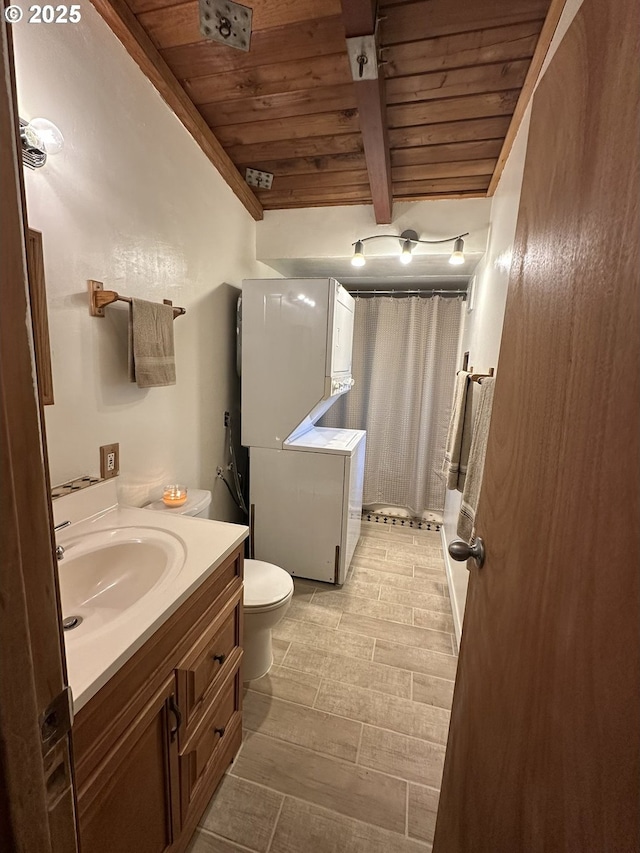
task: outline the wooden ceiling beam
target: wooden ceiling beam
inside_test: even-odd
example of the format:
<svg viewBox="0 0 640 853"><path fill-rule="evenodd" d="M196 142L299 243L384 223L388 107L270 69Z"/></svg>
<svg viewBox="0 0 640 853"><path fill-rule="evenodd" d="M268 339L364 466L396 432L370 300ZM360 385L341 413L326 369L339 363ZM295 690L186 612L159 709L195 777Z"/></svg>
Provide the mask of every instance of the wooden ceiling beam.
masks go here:
<svg viewBox="0 0 640 853"><path fill-rule="evenodd" d="M549 48L565 5L566 0L552 0L545 20L523 85L507 132L504 141L503 146L489 185L487 195L492 196L495 192L507 160L510 153L525 113L533 94Z"/></svg>
<svg viewBox="0 0 640 853"><path fill-rule="evenodd" d="M94 6L171 109L179 119L226 182L254 219L259 220L263 218L262 206L245 181L180 84L162 58L146 33L123 0L91 0Z"/></svg>
<svg viewBox="0 0 640 853"><path fill-rule="evenodd" d="M375 79L356 80L354 86L373 205L375 218L378 224L389 224L392 219L393 197L391 175L390 152L386 116L386 105L384 76L380 73ZM342 0L342 15L347 39L375 34L377 7L376 0Z"/></svg>
<svg viewBox="0 0 640 853"><path fill-rule="evenodd" d="M393 197L392 190L389 140L388 135L384 86L384 79L380 77L375 80L359 81L355 86L360 125L375 217L377 224L390 224L392 220Z"/></svg>
<svg viewBox="0 0 640 853"><path fill-rule="evenodd" d="M377 4L376 0L343 0L342 5L342 15L347 38L374 34L376 27L376 12Z"/></svg>

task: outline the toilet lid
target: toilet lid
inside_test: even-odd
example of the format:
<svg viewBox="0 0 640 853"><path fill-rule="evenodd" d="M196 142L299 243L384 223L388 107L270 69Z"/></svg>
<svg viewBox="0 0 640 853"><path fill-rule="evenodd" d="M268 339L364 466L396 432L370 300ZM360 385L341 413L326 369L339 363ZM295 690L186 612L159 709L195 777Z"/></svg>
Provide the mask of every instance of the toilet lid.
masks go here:
<svg viewBox="0 0 640 853"><path fill-rule="evenodd" d="M274 604L284 599L292 592L294 587L292 577L282 568L269 563L257 560L244 560L244 607L263 607Z"/></svg>

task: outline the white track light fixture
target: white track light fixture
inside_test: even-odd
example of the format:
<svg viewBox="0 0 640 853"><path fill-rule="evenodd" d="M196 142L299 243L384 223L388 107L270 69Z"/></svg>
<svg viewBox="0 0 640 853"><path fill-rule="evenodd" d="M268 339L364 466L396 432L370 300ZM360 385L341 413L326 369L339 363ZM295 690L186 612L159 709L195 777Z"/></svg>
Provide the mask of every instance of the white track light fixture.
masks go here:
<svg viewBox="0 0 640 853"><path fill-rule="evenodd" d="M412 259L412 253L414 244L418 241L418 236L416 232L411 230L407 230L402 233L400 238L401 240L401 247L400 262L405 265L409 264Z"/></svg>
<svg viewBox="0 0 640 853"><path fill-rule="evenodd" d="M462 237L458 237L455 241L452 253L449 259L449 263L452 265L459 265L464 264L465 260L464 255L464 241Z"/></svg>
<svg viewBox="0 0 640 853"><path fill-rule="evenodd" d="M404 241L402 251L400 257L400 262L405 265L409 264L412 259L412 247L411 242L407 240L408 241Z"/></svg>
<svg viewBox="0 0 640 853"><path fill-rule="evenodd" d="M452 253L449 259L449 264L458 265L465 263L464 252L464 237L468 236L468 232L448 238L432 240L419 239L417 233L412 230L406 230L399 235L385 234L378 234L358 239L353 243L354 253L351 262L354 267L363 267L366 262L364 254L364 242L384 238L391 238L399 241L401 249L400 262L405 265L411 262L415 246L419 244L435 245L453 242L454 244Z"/></svg>
<svg viewBox="0 0 640 853"><path fill-rule="evenodd" d="M358 240L354 245L354 254L352 258L351 262L354 267L360 267L365 265L364 249L362 241Z"/></svg>

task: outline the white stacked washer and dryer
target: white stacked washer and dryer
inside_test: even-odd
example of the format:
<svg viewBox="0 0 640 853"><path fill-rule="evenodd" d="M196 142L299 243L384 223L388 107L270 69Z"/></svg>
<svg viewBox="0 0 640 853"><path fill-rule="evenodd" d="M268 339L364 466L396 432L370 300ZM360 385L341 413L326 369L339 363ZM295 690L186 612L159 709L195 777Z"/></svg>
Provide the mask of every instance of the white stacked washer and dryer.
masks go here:
<svg viewBox="0 0 640 853"><path fill-rule="evenodd" d="M340 396L352 388L351 366L355 301L348 292L334 279L305 279L245 280L242 293L242 444L249 448L250 468L250 516L252 557L286 568L291 575L342 585L360 534L366 434L363 430L332 429L315 426L320 418Z"/></svg>

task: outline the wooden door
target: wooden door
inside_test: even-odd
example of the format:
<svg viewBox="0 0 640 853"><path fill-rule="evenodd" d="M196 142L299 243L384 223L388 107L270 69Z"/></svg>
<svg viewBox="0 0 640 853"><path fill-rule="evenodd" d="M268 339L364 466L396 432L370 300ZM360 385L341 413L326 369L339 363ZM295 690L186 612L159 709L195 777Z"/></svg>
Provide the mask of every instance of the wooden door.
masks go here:
<svg viewBox="0 0 640 853"><path fill-rule="evenodd" d="M638 436L640 182L638 177L640 29L637 0L585 0L535 94L485 472L475 532L484 539L488 557L480 570L470 563L470 581L433 853L638 853L639 835L640 738Z"/></svg>
<svg viewBox="0 0 640 853"><path fill-rule="evenodd" d="M66 676L59 613L59 599L51 526L51 508L42 415L34 382L35 366L31 344L28 292L25 259L24 193L17 141L17 118L10 33L2 15L0 22L0 65L3 71L0 86L0 208L0 373L1 467L0 512L3 532L0 568L0 846L3 850L30 853L71 853L77 849L70 738L64 722ZM55 719L47 710L57 697L61 702L56 713L60 726L48 725Z"/></svg>
<svg viewBox="0 0 640 853"><path fill-rule="evenodd" d="M81 848L83 853L161 853L170 850L180 834L177 722L175 708L175 679L171 676L135 720L125 735L114 743L110 752L78 794L78 802Z"/></svg>

